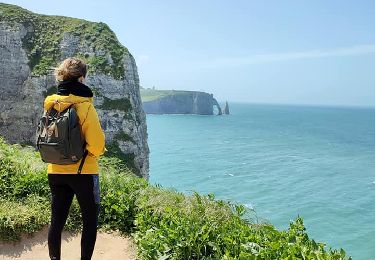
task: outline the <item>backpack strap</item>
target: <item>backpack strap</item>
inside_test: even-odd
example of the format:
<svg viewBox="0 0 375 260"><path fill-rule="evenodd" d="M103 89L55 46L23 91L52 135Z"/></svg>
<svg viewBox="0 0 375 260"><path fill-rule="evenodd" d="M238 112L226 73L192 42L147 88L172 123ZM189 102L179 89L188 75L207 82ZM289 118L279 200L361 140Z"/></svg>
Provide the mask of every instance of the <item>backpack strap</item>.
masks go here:
<svg viewBox="0 0 375 260"><path fill-rule="evenodd" d="M46 137L48 129L48 123L50 111L52 109L48 109L45 113L45 121L43 129L41 135L40 133L40 137L44 137L42 138Z"/></svg>
<svg viewBox="0 0 375 260"><path fill-rule="evenodd" d="M85 151L80 164L78 169L77 174L81 174L84 163L86 158L88 154L88 152L86 149Z"/></svg>

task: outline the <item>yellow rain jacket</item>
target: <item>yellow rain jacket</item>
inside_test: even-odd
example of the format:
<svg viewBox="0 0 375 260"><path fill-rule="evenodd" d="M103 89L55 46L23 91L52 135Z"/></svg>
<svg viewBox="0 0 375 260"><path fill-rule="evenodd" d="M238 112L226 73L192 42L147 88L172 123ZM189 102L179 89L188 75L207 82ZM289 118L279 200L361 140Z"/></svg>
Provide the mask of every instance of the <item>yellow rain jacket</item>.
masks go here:
<svg viewBox="0 0 375 260"><path fill-rule="evenodd" d="M86 148L88 152L88 156L87 156L82 169L82 174L97 174L99 169L98 164L98 157L103 154L105 150L105 138L104 133L101 127L98 115L93 105L93 97L82 97L73 95L65 96L55 94L50 96L47 96L44 102L44 109L48 111L53 105L55 110L62 111L66 109L71 105L74 104L80 122L82 133L85 138L86 144ZM77 174L78 169L81 161L76 162L78 163L66 165L48 164L48 174ZM57 100L59 101L58 103L54 102Z"/></svg>

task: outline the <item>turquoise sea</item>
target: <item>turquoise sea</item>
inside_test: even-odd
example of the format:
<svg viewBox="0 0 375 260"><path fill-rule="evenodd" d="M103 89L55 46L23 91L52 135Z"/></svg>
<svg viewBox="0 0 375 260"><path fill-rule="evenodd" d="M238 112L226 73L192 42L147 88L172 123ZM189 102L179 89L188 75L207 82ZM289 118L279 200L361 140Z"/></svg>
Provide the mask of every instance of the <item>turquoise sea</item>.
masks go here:
<svg viewBox="0 0 375 260"><path fill-rule="evenodd" d="M299 215L303 217L308 234L317 241L324 242L335 248L343 248L355 259L375 259L375 108L349 108L238 104L230 104L231 116L170 115L147 115L150 152L150 181L188 193L198 191L204 194L213 193L219 198L241 203L256 211L258 217L269 221L279 229L286 229L291 221Z"/></svg>

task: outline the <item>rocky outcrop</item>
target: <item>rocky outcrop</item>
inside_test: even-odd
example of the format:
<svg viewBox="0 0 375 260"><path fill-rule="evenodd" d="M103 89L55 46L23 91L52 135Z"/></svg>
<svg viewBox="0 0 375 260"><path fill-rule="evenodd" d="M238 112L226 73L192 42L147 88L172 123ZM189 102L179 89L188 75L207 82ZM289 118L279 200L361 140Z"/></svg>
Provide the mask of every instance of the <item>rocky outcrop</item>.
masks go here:
<svg viewBox="0 0 375 260"><path fill-rule="evenodd" d="M113 33L105 24L88 22L83 20L63 17L41 16L15 6L0 3L0 134L10 142L34 144L36 126L38 119L42 112L43 101L46 95L54 93L56 89L51 67L67 57L72 56L79 56L85 58L90 65L90 69L86 83L95 91L95 104L106 136L107 148L110 154L119 156L134 172L143 177L148 178L149 162L149 150L147 142L147 133L146 118L142 106L139 88L139 80L135 60L125 47L120 44ZM58 23L49 20L58 19ZM49 36L44 43L44 36Z"/></svg>
<svg viewBox="0 0 375 260"><path fill-rule="evenodd" d="M213 98L213 105L217 107L218 111L218 115L222 115L222 110L219 104L215 98Z"/></svg>
<svg viewBox="0 0 375 260"><path fill-rule="evenodd" d="M221 109L213 95L208 93L195 91L174 91L169 95L163 96L154 100L143 102L143 107L145 112L149 114L190 114L209 115L213 115L213 106L216 105L220 115L221 113Z"/></svg>
<svg viewBox="0 0 375 260"><path fill-rule="evenodd" d="M230 114L229 110L229 106L227 101L226 100L225 106L223 110L223 114L225 115L229 115Z"/></svg>

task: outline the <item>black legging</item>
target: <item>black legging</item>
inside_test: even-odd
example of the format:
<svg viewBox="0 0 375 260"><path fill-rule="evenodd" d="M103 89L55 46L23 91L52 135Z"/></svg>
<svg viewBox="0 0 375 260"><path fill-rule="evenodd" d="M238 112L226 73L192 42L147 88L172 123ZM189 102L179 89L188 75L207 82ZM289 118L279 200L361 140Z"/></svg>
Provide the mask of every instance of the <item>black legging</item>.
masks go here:
<svg viewBox="0 0 375 260"><path fill-rule="evenodd" d="M52 196L52 209L51 224L48 235L48 245L50 258L53 259L60 260L61 256L61 233L65 224L74 195L75 194L81 209L82 214L83 226L81 241L81 260L89 260L92 256L96 240L98 216L99 215L100 195L98 174L49 174L48 178Z"/></svg>

